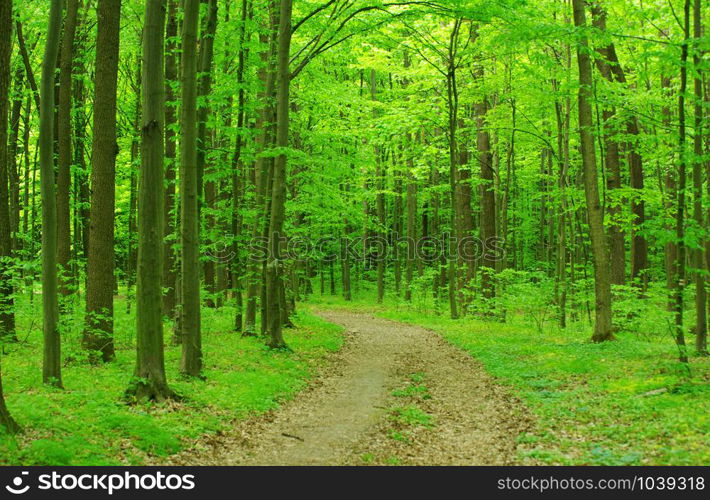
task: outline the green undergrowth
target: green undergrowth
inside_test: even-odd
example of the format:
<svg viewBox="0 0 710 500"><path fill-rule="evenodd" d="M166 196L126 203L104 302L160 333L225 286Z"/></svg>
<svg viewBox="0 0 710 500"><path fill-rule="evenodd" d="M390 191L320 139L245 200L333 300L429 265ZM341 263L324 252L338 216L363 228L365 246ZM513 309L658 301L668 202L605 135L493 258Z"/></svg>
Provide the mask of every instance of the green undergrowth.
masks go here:
<svg viewBox="0 0 710 500"><path fill-rule="evenodd" d="M260 338L246 338L231 332L234 308L203 309L204 381L181 378L178 372L180 347L170 345L170 326L165 327L166 348L165 361L169 384L184 399L178 403L171 403L129 406L122 401L122 396L129 383L135 364L135 330L133 316L126 313L125 299L117 299L115 324L117 356L116 362L94 367L84 361L79 342L81 313L77 312L68 318L63 340L64 362L63 372L65 391L49 388L41 384L42 345L41 324L35 317L39 303L36 297L34 306L20 302L18 309L18 343L5 344L2 362L3 382L8 408L23 430L17 437L0 435L0 464L47 465L84 465L141 464L152 456L164 457L179 451L195 438L227 428L234 420L271 410L303 388L314 369L329 352L338 350L341 345L341 328L323 321L306 311L301 311L294 320L298 328L285 330L284 335L293 352L268 350Z"/></svg>
<svg viewBox="0 0 710 500"><path fill-rule="evenodd" d="M574 322L565 331L549 324L541 331L535 323L522 315L509 313L506 323L470 318L453 320L427 312L391 299L383 305L376 305L368 298L349 303L332 296L314 296L314 308L341 308L373 312L382 317L427 327L437 332L450 342L468 352L530 409L537 421L535 430L519 436L519 452L522 463L613 465L710 465L710 359L692 356L688 367L677 361L677 350L668 336L636 332L618 333L616 341L596 344L590 342L591 328L587 321Z"/></svg>

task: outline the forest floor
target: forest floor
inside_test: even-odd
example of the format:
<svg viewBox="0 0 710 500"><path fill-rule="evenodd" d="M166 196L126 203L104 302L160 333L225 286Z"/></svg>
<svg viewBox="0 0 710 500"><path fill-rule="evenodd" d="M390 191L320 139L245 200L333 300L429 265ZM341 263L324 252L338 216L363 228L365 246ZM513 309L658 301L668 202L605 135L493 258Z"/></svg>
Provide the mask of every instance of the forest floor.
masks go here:
<svg viewBox="0 0 710 500"><path fill-rule="evenodd" d="M345 345L339 352L329 354L331 358L305 391L279 408L266 414L239 422L233 430L196 440L194 447L169 458L169 464L242 465L353 465L376 464L410 465L517 464L517 438L532 426L532 419L525 406L492 378L478 362L430 330L377 317L370 314L337 310L315 311L322 318L345 328Z"/></svg>

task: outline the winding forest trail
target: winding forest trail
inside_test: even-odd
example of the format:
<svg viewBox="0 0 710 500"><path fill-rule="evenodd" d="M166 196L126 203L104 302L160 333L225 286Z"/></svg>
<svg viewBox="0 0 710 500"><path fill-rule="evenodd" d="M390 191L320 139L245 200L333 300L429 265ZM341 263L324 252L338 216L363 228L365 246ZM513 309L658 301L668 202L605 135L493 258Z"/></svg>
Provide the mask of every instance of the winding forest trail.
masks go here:
<svg viewBox="0 0 710 500"><path fill-rule="evenodd" d="M274 412L238 424L232 433L217 437L173 458L175 464L248 465L361 465L365 463L393 463L405 465L473 465L512 464L516 462L516 437L530 425L525 409L501 387L469 356L426 329L382 319L367 314L328 310L316 314L345 328L346 343L307 389ZM414 422L393 418L397 408L417 408ZM417 421L416 415L430 415L423 421ZM399 389L398 397L391 393Z"/></svg>

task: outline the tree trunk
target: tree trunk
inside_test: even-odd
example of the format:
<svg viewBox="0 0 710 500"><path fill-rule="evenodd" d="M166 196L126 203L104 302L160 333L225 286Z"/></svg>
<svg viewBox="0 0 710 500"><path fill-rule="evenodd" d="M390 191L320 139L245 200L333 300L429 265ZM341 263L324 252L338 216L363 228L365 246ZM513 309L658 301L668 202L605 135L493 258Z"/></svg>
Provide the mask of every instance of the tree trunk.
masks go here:
<svg viewBox="0 0 710 500"><path fill-rule="evenodd" d="M135 242L136 226L137 198L137 177L139 173L140 136L141 116L141 72L140 55L136 56L137 70L133 84L133 90L135 94L135 102L133 122L133 134L131 144L129 171L130 183L128 223L128 228L126 268L126 312L130 314L131 302L132 298L131 295L132 289L135 283L135 276L137 264L137 255Z"/></svg>
<svg viewBox="0 0 710 500"><path fill-rule="evenodd" d="M283 264L280 253L281 241L283 237L283 227L285 215L286 175L287 156L282 152L275 159L274 166L269 235L269 252L267 264L267 291L269 348L288 348L282 336L282 321L280 310L286 305L281 303L279 295L279 286L281 286ZM291 36L291 26L292 0L280 0L278 31L277 64L278 85L277 90L277 113L276 146L285 149L288 145L289 115L289 90L290 82L289 59Z"/></svg>
<svg viewBox="0 0 710 500"><path fill-rule="evenodd" d="M216 199L216 183L210 179L204 182L206 170L211 170L211 165L207 165L207 150L212 134L207 124L209 117L212 113L208 97L211 91L212 79L212 65L214 49L214 39L217 22L217 5L216 0L202 0L207 6L207 12L204 21L199 43L198 65L197 69L198 81L197 99L204 102L197 110L197 180L198 214L200 210L200 201L202 197L204 184L204 200L207 208L205 229L208 235L217 223L214 215ZM205 303L209 307L216 307L214 296L216 291L216 260L211 258L204 262L204 277L207 294ZM206 242L208 249L214 243L208 236Z"/></svg>
<svg viewBox="0 0 710 500"><path fill-rule="evenodd" d="M248 0L242 0L239 39L239 47L237 73L238 93L237 128L238 132L235 141L235 148L232 163L232 210L231 217L232 231L234 239L232 247L233 254L230 264L232 288L235 299L235 332L244 332L243 317L242 279L243 273L242 267L243 263L239 244L242 230L242 218L239 210L242 204L244 187L244 176L240 170L243 166L241 155L243 142L242 132L245 125L246 111L246 93L243 85L244 81L245 65L248 54L248 50L244 47L247 36L247 21L249 17L250 6Z"/></svg>
<svg viewBox="0 0 710 500"><path fill-rule="evenodd" d="M138 400L163 400L174 396L167 384L164 365L161 283L162 268L163 176L164 149L163 142L164 105L164 54L163 49L165 22L165 0L146 0L145 16L142 45L142 80L141 171L139 183L138 224L138 267L136 305L137 311L137 354L135 376L126 394Z"/></svg>
<svg viewBox="0 0 710 500"><path fill-rule="evenodd" d="M580 141L584 179L584 187L592 249L595 279L596 318L592 340L598 342L612 339L611 306L611 279L609 269L609 253L603 225L603 214L599 194L595 147L594 146L592 111L591 105L592 97L592 70L589 52L589 45L587 36L583 34L578 41L577 53L580 87L578 97ZM574 23L577 28L586 29L586 17L584 9L584 0L573 0Z"/></svg>
<svg viewBox="0 0 710 500"><path fill-rule="evenodd" d="M272 107L269 103L269 99L273 96L275 81L275 73L273 51L276 35L275 14L271 13L268 28L269 35L262 33L260 37L260 43L268 43L269 51L262 51L260 55L262 64L258 72L258 77L262 86L260 91L257 95L257 100L261 103L261 109L257 117L255 125L256 132L255 143L255 151L257 155L262 152L266 145L270 145L272 136L269 122L272 115ZM263 223L267 216L265 212L268 206L266 201L268 185L268 159L258 155L253 167L252 180L254 193L253 200L253 205L255 216L252 221L251 236L254 241L264 236L264 227L268 232L268 223ZM257 300L261 293L264 264L262 258L255 252L247 256L247 281L246 306L243 336L256 336L256 324ZM275 0L269 0L269 11L273 11ZM266 326L262 324L262 330Z"/></svg>
<svg viewBox="0 0 710 500"><path fill-rule="evenodd" d="M180 142L181 158L180 186L181 200L181 234L182 332L182 354L180 370L183 374L200 377L202 369L201 322L200 313L199 230L198 210L197 127L197 32L199 16L199 0L185 0L182 33L182 63L181 67L182 103L180 118L181 138Z"/></svg>
<svg viewBox="0 0 710 500"><path fill-rule="evenodd" d="M115 282L114 271L115 163L118 150L116 139L116 101L121 5L120 0L98 0L97 10L98 22L96 46L94 116L93 129L91 187L91 202L89 244L90 251L87 262L86 305L86 324L82 341L83 346L94 353L92 357L99 352L102 361L111 361L115 357L113 339L113 298Z"/></svg>
<svg viewBox="0 0 710 500"><path fill-rule="evenodd" d="M677 257L675 265L676 269L674 295L675 339L679 350L679 361L688 363L683 324L684 302L686 253L684 217L685 216L686 167L687 165L685 95L687 90L687 71L688 49L690 34L690 0L684 0L684 41L681 47L680 74L680 87L678 95L678 107L679 111L678 118L679 127L678 148L679 160L676 217L676 227Z"/></svg>
<svg viewBox="0 0 710 500"><path fill-rule="evenodd" d="M373 153L375 164L375 188L376 192L375 207L377 222L377 248L378 250L376 258L377 280L377 303L382 303L385 295L385 281L386 259L387 252L385 246L386 246L385 229L386 222L385 217L385 200L384 196L385 182L385 170L383 167L383 161L379 146L375 145L373 149ZM370 71L370 88L372 101L377 101L377 83L376 72L374 69ZM372 114L374 120L378 115L376 107Z"/></svg>
<svg viewBox="0 0 710 500"><path fill-rule="evenodd" d="M631 276L634 284L640 287L642 291L647 288L648 246L646 239L641 233L645 219L645 206L642 191L644 187L642 158L638 151L638 138L640 134L637 117L632 113L626 121L627 134L631 139L630 143L629 162L630 185L635 192L632 198L631 207L633 216L632 223L631 252ZM610 42L599 50L604 59L597 59L597 64L605 64L607 73L600 71L608 81L615 81L622 84L626 84L626 78L623 68L619 62L614 43ZM602 31L606 31L606 22L607 14L601 3L597 2L592 7L593 25ZM613 247L612 248L612 261L614 260Z"/></svg>
<svg viewBox="0 0 710 500"><path fill-rule="evenodd" d="M700 47L697 45L702 35L701 0L694 0L693 7L695 47L693 61L696 71L694 81L695 105L694 127L693 184L694 213L693 215L698 228L706 227L703 206L703 89ZM696 316L695 329L695 342L696 352L707 355L707 299L704 250L705 241L701 240L700 246L692 250L692 259L694 271Z"/></svg>
<svg viewBox="0 0 710 500"><path fill-rule="evenodd" d="M672 311L674 307L674 303L673 298L675 294L674 290L677 284L675 277L677 256L678 249L677 242L671 240L666 243L664 248L666 279L666 286L669 292L669 299L667 305L668 310ZM663 201L665 211L669 214L665 228L669 232L673 231L672 223L670 221L670 215L673 210L677 196L677 191L676 174L670 165L665 173L664 182L665 191ZM671 109L667 105L662 108L663 124L669 131L672 127L671 122ZM670 92L671 82L669 77L661 76L661 89L665 92ZM669 158L669 162L672 162L672 158Z"/></svg>
<svg viewBox="0 0 710 500"><path fill-rule="evenodd" d="M57 237L56 226L57 218L53 155L54 133L54 75L59 47L59 41L62 17L62 0L52 0L51 4L45 51L42 66L40 120L40 137L39 141L42 209L42 275L44 351L43 356L43 383L62 388L61 367L61 348L58 324L59 317L57 287Z"/></svg>
<svg viewBox="0 0 710 500"><path fill-rule="evenodd" d="M8 154L7 163L9 183L9 213L11 236L11 246L13 255L18 256L22 247L22 238L19 237L20 219L20 194L19 171L17 161L17 154L19 139L19 133L23 96L23 78L24 74L21 66L17 65L15 72L12 111L10 117L10 136L7 154ZM12 30L12 24L10 24L10 30Z"/></svg>
<svg viewBox="0 0 710 500"><path fill-rule="evenodd" d="M8 171L14 161L8 156L8 123L10 76L10 66L12 46L12 2L1 2L0 7L0 339L16 339L15 332L15 319L11 265L9 261L12 255L12 243L10 207L10 194L8 190ZM11 430L15 430L15 425L6 410L0 386L0 424Z"/></svg>
<svg viewBox="0 0 710 500"><path fill-rule="evenodd" d="M496 265L495 255L491 247L496 237L496 230L495 223L496 217L495 208L494 175L490 142L490 135L487 129L486 114L488 110L488 104L485 97L475 105L475 110L477 126L477 147L481 181L481 214L480 237L483 247L483 255L481 261L482 268L481 273L481 287L484 298L491 299L495 297L495 281L494 276ZM482 68L478 78L483 79Z"/></svg>
<svg viewBox="0 0 710 500"><path fill-rule="evenodd" d="M407 242L405 276L405 290L404 299L409 302L412 298L412 286L413 276L416 254L416 210L417 206L416 193L416 185L413 176L413 161L408 158L408 165L406 195L407 229L406 238Z"/></svg>
<svg viewBox="0 0 710 500"><path fill-rule="evenodd" d="M71 294L71 271L70 267L71 251L70 216L70 195L72 152L71 102L72 94L72 75L74 50L74 40L77 23L78 5L78 0L68 0L66 6L66 13L60 59L58 111L57 110L58 133L57 206L57 254L60 276L60 293L65 296Z"/></svg>
<svg viewBox="0 0 710 500"><path fill-rule="evenodd" d="M176 288L177 271L176 252L174 248L176 236L175 210L176 198L176 136L175 129L177 122L177 115L176 111L177 99L173 86L178 79L177 58L178 45L176 40L177 34L177 0L168 0L165 58L165 97L166 101L165 112L165 155L166 159L165 172L166 187L164 201L164 215L163 250L164 256L162 282L166 290L163 296L163 314L171 318L175 317L177 297Z"/></svg>

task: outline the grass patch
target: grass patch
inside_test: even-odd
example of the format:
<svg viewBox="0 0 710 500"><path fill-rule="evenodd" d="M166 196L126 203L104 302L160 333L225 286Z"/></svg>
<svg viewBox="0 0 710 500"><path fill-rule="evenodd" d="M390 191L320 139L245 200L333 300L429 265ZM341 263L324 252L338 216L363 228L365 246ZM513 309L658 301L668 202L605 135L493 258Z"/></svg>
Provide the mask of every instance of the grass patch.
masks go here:
<svg viewBox="0 0 710 500"><path fill-rule="evenodd" d="M272 351L265 347L261 339L245 338L231 332L234 308L203 309L204 381L182 379L178 373L180 347L169 346L170 326L165 329L166 344L165 361L169 383L185 400L179 403L128 406L120 401L135 367L135 330L133 316L126 313L125 301L117 299L115 324L117 356L115 363L92 367L71 354L80 352L81 313L77 312L67 319L63 340L64 355L76 359L65 364L63 372L66 391L49 388L41 384L42 333L35 311L41 305L36 297L34 306L20 300L18 314L20 343L5 344L2 362L4 388L9 410L25 431L16 437L0 435L0 464L25 465L91 465L142 464L148 456L167 456L181 450L189 440L225 429L232 421L271 410L303 388L316 367L328 353L339 349L342 342L341 329L302 310L295 320L297 328L284 331L286 340L294 352Z"/></svg>

